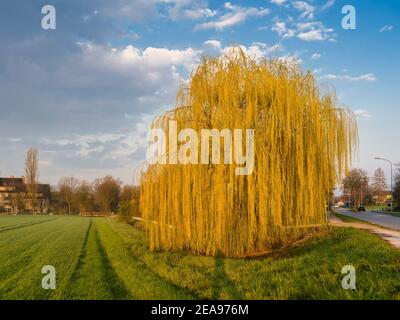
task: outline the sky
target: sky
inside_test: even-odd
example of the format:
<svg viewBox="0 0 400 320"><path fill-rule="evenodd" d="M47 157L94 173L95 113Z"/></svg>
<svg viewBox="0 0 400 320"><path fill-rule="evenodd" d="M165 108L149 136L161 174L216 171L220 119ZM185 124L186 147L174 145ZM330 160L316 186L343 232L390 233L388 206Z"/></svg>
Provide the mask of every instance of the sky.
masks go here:
<svg viewBox="0 0 400 320"><path fill-rule="evenodd" d="M400 116L399 63L400 0L375 1L371 0L346 1L324 0L203 1L185 0L57 0L47 1L2 0L0 4L0 176L22 176L24 172L24 159L27 148L33 147L39 150L40 182L56 184L61 177L71 175L88 181L110 174L127 183L131 182L135 168L145 160L146 134L150 122L159 112L173 108L177 90L188 78L204 54L217 55L238 44L251 56L281 58L293 63L300 63L304 70L312 71L320 84L336 91L339 103L348 106L357 116L360 139L360 148L353 166L363 168L372 176L375 169L381 166L389 176L389 166L372 158L379 156L400 164L400 130L398 120ZM43 5L53 5L56 10L56 30L42 29ZM351 4L356 10L356 29L342 28L342 7Z"/></svg>

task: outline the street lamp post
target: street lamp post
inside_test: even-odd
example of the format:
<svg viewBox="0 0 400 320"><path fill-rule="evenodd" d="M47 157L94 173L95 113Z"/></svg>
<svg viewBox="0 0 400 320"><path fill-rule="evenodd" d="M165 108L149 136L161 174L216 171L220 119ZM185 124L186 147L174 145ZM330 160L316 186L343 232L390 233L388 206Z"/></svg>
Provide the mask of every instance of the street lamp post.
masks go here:
<svg viewBox="0 0 400 320"><path fill-rule="evenodd" d="M391 207L391 211L393 211L393 164L390 160L383 158L377 157L373 158L376 160L380 160L388 162L390 164L391 176Z"/></svg>

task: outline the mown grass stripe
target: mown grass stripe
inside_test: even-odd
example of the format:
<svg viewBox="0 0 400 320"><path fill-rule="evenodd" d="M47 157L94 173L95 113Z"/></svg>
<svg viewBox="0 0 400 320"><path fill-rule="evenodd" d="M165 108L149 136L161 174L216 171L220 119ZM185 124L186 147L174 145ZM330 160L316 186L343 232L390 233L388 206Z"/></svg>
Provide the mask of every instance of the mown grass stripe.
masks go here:
<svg viewBox="0 0 400 320"><path fill-rule="evenodd" d="M113 299L129 299L130 297L129 291L127 289L124 285L122 281L118 276L113 267L111 262L108 257L107 253L101 240L99 236L98 230L96 227L95 232L95 239L101 259L102 268L104 277L105 278L105 282L110 290Z"/></svg>
<svg viewBox="0 0 400 320"><path fill-rule="evenodd" d="M103 241L106 251L115 271L128 289L134 299L193 299L198 298L183 288L175 285L151 270L141 261L134 256L130 250L128 245L124 242L123 238L110 227L105 218L98 223L100 237Z"/></svg>
<svg viewBox="0 0 400 320"><path fill-rule="evenodd" d="M54 219L48 219L43 221L31 222L23 224L19 224L5 227L1 228L0 227L0 232L4 232L7 231L21 228L38 224L49 222L56 219L52 218Z"/></svg>
<svg viewBox="0 0 400 320"><path fill-rule="evenodd" d="M63 297L65 299L76 299L80 300L87 299L102 299L100 300L126 299L130 299L130 294L116 274L112 267L99 237L97 228L96 219L92 219L87 238L84 245L78 264L70 280L70 283Z"/></svg>

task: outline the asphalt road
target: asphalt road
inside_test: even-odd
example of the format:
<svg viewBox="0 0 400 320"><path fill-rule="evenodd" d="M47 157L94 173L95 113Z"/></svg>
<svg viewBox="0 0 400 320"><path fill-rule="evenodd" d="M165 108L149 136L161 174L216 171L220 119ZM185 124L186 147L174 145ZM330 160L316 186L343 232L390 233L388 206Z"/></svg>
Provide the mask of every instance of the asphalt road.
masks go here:
<svg viewBox="0 0 400 320"><path fill-rule="evenodd" d="M338 213L352 217L372 223L383 227L388 228L395 230L400 230L400 217L395 217L388 214L375 212L371 211L359 212L353 212L349 210L343 209L335 209Z"/></svg>

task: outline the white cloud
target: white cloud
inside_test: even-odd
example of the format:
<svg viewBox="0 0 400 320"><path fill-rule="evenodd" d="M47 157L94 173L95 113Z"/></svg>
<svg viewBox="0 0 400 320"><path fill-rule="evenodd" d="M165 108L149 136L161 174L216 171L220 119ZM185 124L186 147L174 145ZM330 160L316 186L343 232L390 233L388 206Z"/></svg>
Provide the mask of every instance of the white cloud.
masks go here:
<svg viewBox="0 0 400 320"><path fill-rule="evenodd" d="M252 58L259 59L265 57L267 57L283 50L282 46L278 44L270 46L264 43L259 42L255 42L248 46L248 47L241 45L240 47L243 51L246 54ZM229 54L234 47L230 46L223 48L222 52L226 54Z"/></svg>
<svg viewBox="0 0 400 320"><path fill-rule="evenodd" d="M371 73L367 73L369 74L364 74L357 77L350 78L352 79L350 80L361 81L376 81L377 79L375 75Z"/></svg>
<svg viewBox="0 0 400 320"><path fill-rule="evenodd" d="M190 18L191 19L198 19L211 17L215 15L216 15L216 11L212 10L208 8L196 8L198 9L185 10L184 12L186 17Z"/></svg>
<svg viewBox="0 0 400 320"><path fill-rule="evenodd" d="M203 47L207 50L216 51L216 52L220 52L222 48L221 43L221 42L217 40L213 40L211 39L209 40L208 40L203 43Z"/></svg>
<svg viewBox="0 0 400 320"><path fill-rule="evenodd" d="M323 11L328 10L330 8L335 4L335 0L329 0L320 8L322 12Z"/></svg>
<svg viewBox="0 0 400 320"><path fill-rule="evenodd" d="M305 1L294 1L293 3L293 7L299 11L301 11L302 12L300 16L302 18L313 19L314 17L314 15L315 7L311 5Z"/></svg>
<svg viewBox="0 0 400 320"><path fill-rule="evenodd" d="M185 0L172 0L174 1L166 0L167 4L171 5L168 10L169 16L172 20L177 21L185 19L190 19L195 20L207 18L212 17L217 14L217 12L207 7L207 3L203 1Z"/></svg>
<svg viewBox="0 0 400 320"><path fill-rule="evenodd" d="M317 30L319 29L324 30L327 32L331 32L334 30L324 26L324 24L320 21L314 21L310 22L300 22L296 24L298 31L300 31Z"/></svg>
<svg viewBox="0 0 400 320"><path fill-rule="evenodd" d="M275 23L271 28L271 30L277 32L280 37L285 38L290 38L294 36L295 34L295 30L291 29L288 29L285 22L283 21L279 21L279 20L275 22Z"/></svg>
<svg viewBox="0 0 400 320"><path fill-rule="evenodd" d="M281 36L286 33L287 29L286 27L286 23L282 21L276 21L274 26L270 29L273 31L275 31Z"/></svg>
<svg viewBox="0 0 400 320"><path fill-rule="evenodd" d="M284 49L282 45L278 44L276 44L271 46L270 46L265 49L265 50L267 53L267 54L279 52L283 50ZM256 42L255 44L257 44Z"/></svg>
<svg viewBox="0 0 400 320"><path fill-rule="evenodd" d="M287 22L279 20L276 20L274 24L271 28L271 30L277 32L282 39L289 38L296 36L300 39L306 41L320 41L329 40L333 41L335 39L334 30L326 27L323 23L319 21L303 22L294 23L294 20L289 19Z"/></svg>
<svg viewBox="0 0 400 320"><path fill-rule="evenodd" d="M139 123L133 131L126 134L124 136L114 147L105 157L114 160L123 158L127 158L131 156L140 148L146 148L147 146L146 133L147 135L147 127L144 123Z"/></svg>
<svg viewBox="0 0 400 320"><path fill-rule="evenodd" d="M246 8L231 4L230 2L226 2L224 8L229 11L219 17L214 21L210 21L199 24L195 26L195 30L204 30L211 29L222 30L233 26L241 23L245 21L251 17L260 17L265 16L269 14L269 9L250 7Z"/></svg>
<svg viewBox="0 0 400 320"><path fill-rule="evenodd" d="M312 60L317 60L321 58L321 54L317 53L314 53L311 57Z"/></svg>
<svg viewBox="0 0 400 320"><path fill-rule="evenodd" d="M313 22L302 22L297 24L297 29L298 33L297 37L305 41L315 41L334 40L333 33L334 30L330 28L325 27L323 23L319 21L315 21Z"/></svg>
<svg viewBox="0 0 400 320"><path fill-rule="evenodd" d="M174 50L162 48L158 48L148 47L143 51L141 56L139 56L141 61L147 64L155 67L159 66L161 67L169 65L184 65L189 72L197 61L198 61L199 51L189 48L182 50ZM133 59L136 59L136 55L137 51L133 49L134 54ZM125 49L126 51L129 46Z"/></svg>
<svg viewBox="0 0 400 320"><path fill-rule="evenodd" d="M125 159L132 155L140 148L146 148L146 126L142 123L137 123L135 127L131 132L119 133L102 133L94 135L73 135L67 138L61 139L42 139L42 143L49 147L55 146L70 150L70 156L83 157L83 158L94 157L100 160L105 160L109 159L118 160Z"/></svg>
<svg viewBox="0 0 400 320"><path fill-rule="evenodd" d="M323 34L321 30L311 30L309 31L300 33L299 35L298 33L298 38L299 38L306 41L322 41L327 39L326 35Z"/></svg>
<svg viewBox="0 0 400 320"><path fill-rule="evenodd" d="M271 0L270 2L277 5L281 5L285 4L287 0Z"/></svg>
<svg viewBox="0 0 400 320"><path fill-rule="evenodd" d="M302 59L295 55L287 54L287 55L279 57L278 60L279 60L286 63L290 65L298 65L302 63Z"/></svg>
<svg viewBox="0 0 400 320"><path fill-rule="evenodd" d="M379 32L382 32L380 33L390 31L394 29L394 26L390 25L386 25L382 27L379 29Z"/></svg>
<svg viewBox="0 0 400 320"><path fill-rule="evenodd" d="M89 146L90 144L101 143L106 143L116 141L124 136L120 134L116 134L104 133L103 134L89 135L74 135L70 138L58 139L53 140L46 138L41 140L45 144L54 144L58 146L76 145L79 146Z"/></svg>
<svg viewBox="0 0 400 320"><path fill-rule="evenodd" d="M143 159L144 135L138 125L143 123L142 118L146 115L153 115L162 110L171 109L174 105L177 90L192 69L199 61L202 50L196 50L189 47L182 50L150 47L143 49L130 46L119 48L89 42L79 43L78 51L50 74L46 75L50 83L61 84L63 89L69 92L76 90L85 94L95 91L96 98L81 96L77 99L78 94L61 102L58 106L70 111L65 111L66 122L79 123L85 132L80 133L76 131L60 132L50 136L46 134L47 139L40 138L35 142L39 148L58 152L59 161L64 161L67 166L86 163L95 162L98 167L110 164L111 159L115 159L115 166L121 166L134 163L133 159ZM82 112L71 120L68 115L78 112ZM94 128L88 128L91 123L95 123ZM86 113L90 114L89 121ZM132 122L135 126L131 130Z"/></svg>
<svg viewBox="0 0 400 320"><path fill-rule="evenodd" d="M21 142L21 138L5 138L4 140L10 143L16 143Z"/></svg>
<svg viewBox="0 0 400 320"><path fill-rule="evenodd" d="M352 81L356 82L359 81L372 82L377 80L376 76L372 73L368 73L366 74L362 74L358 76L352 76L344 74L339 75L335 74L328 74L320 76L319 79L324 80L333 80Z"/></svg>
<svg viewBox="0 0 400 320"><path fill-rule="evenodd" d="M158 72L162 72L162 68L174 66L183 66L190 72L194 65L198 61L200 51L189 48L191 47L182 50L150 47L142 50L130 45L120 49L106 46L101 46L91 43L86 42L84 43L80 43L83 53L83 60L91 65L96 65L102 68L110 68L114 70L126 70L127 67L133 67L141 69L144 75L147 75L150 79L156 77Z"/></svg>
<svg viewBox="0 0 400 320"><path fill-rule="evenodd" d="M373 116L367 112L367 111L363 109L359 109L355 111L354 110L354 114L358 117L366 118L370 118Z"/></svg>
<svg viewBox="0 0 400 320"><path fill-rule="evenodd" d="M94 17L98 15L98 10L94 10L92 13L83 15L82 17L83 21L87 22L91 20Z"/></svg>

